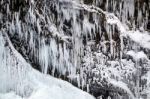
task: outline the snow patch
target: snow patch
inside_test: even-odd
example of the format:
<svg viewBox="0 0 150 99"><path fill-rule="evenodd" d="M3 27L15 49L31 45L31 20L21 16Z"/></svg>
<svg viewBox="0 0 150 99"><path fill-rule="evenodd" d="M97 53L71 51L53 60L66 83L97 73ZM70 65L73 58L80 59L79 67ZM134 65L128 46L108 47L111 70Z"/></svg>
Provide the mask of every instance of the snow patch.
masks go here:
<svg viewBox="0 0 150 99"><path fill-rule="evenodd" d="M150 49L150 36L148 32L146 31L142 32L138 31L130 31L126 33L129 38L130 38L135 42L139 44L143 47L149 49Z"/></svg>

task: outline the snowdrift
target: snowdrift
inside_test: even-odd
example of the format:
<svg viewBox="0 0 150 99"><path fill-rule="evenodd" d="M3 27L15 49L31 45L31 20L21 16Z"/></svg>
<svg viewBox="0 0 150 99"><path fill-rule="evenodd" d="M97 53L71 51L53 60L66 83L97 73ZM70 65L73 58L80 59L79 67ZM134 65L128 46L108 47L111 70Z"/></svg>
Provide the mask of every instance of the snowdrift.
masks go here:
<svg viewBox="0 0 150 99"><path fill-rule="evenodd" d="M30 94L30 96L24 98L24 97L17 95L15 91L10 92L6 93L0 94L0 99L94 99L94 97L93 97L87 93L80 90L81 89L76 88L70 84L64 81L56 79L50 76L41 74L41 73L33 69L32 70L28 75L28 81L26 80L27 84L26 82L26 87L24 91L25 92L24 95ZM34 85L32 86L27 86L29 85ZM31 91L31 93L27 93L30 91Z"/></svg>

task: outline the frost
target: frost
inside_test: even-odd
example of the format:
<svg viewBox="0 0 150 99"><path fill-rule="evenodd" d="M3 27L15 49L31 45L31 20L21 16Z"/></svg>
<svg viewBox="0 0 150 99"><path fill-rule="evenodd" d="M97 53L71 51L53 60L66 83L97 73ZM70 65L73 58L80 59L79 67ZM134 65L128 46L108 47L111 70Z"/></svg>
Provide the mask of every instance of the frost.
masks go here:
<svg viewBox="0 0 150 99"><path fill-rule="evenodd" d="M131 95L132 99L136 99L133 94L130 90L125 83L118 81L112 80L111 78L110 83L119 88L121 88L127 91L128 94Z"/></svg>
<svg viewBox="0 0 150 99"><path fill-rule="evenodd" d="M150 59L150 34L148 30L148 16L149 14L147 1L142 1L126 0L124 1L112 0L43 0L19 1L20 5L13 9L14 5L18 1L2 0L0 5L2 9L0 13L0 81L3 81L0 85L0 98L5 99L12 97L19 99L21 98L34 99L49 98L66 99L74 97L75 99L79 98L86 99L88 98L93 99L91 96L79 90L66 82L59 80L47 75L49 74L58 78L64 79L93 94L97 93L101 90L105 90L114 93L119 93L123 94L122 96L118 96L116 99L123 97L124 94L129 96L129 98L134 98L134 96L138 99L140 98L146 89L146 94L147 96L149 91ZM96 86L92 85L96 85L99 89L90 90ZM37 68L40 72L35 71L32 67Z"/></svg>

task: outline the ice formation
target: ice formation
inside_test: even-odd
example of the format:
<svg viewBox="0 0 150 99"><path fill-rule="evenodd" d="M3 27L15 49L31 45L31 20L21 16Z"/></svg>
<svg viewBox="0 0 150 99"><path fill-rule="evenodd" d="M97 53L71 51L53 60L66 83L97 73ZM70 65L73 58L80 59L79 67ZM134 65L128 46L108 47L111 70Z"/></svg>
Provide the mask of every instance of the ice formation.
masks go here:
<svg viewBox="0 0 150 99"><path fill-rule="evenodd" d="M141 93L147 94L144 89L145 87L149 88L149 72L142 72L142 69L148 69L150 65L150 54L149 56L150 48L150 34L147 30L148 18L149 11L147 1L144 2L141 8L139 3L134 0L93 0L89 1L89 5L84 2L87 0L27 0L21 5L22 9L14 8L16 1L12 2L9 0L1 0L0 5L0 76L1 85L0 83L0 99L8 99L12 97L18 99L26 97L29 99L34 99L43 98L47 99L50 97L56 99L70 99L70 97L85 99L93 99L93 97L82 91L63 81L58 80L46 74L50 74L59 78L65 76L71 82L76 82L78 87L84 89L88 92L91 92L92 87L96 84L102 88L109 90L111 90L111 87L115 89L117 93L127 94L129 97L139 99L143 94ZM139 85L141 81L145 82L140 78L146 79L148 83ZM32 66L42 72L43 74L33 69ZM138 5L138 9L134 7ZM138 10L138 14L134 12ZM51 93L49 97L48 93ZM57 90L59 94L57 95Z"/></svg>

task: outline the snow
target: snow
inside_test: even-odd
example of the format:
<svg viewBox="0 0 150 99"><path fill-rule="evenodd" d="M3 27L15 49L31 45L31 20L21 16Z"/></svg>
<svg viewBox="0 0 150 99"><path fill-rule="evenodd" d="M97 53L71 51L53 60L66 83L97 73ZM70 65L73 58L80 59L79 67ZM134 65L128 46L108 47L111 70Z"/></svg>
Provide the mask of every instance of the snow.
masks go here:
<svg viewBox="0 0 150 99"><path fill-rule="evenodd" d="M68 78L73 79L77 79L78 86L82 85L83 86L87 84L90 78L83 77L84 71L81 65L82 63L82 55L84 58L84 63L87 73L91 72L99 76L98 78L94 77L98 82L99 79L106 78L108 79L112 77L116 80L110 81L113 85L127 90L129 94L131 94L129 90L126 85L122 81L115 81L125 79L130 80L126 77L131 76L133 72L136 72L133 61L122 60L124 48L123 36L128 37L133 41L142 47L150 49L150 33L145 31L143 26L139 31L130 31L124 24L128 19L128 15L133 18L134 14L134 7L130 5L134 5L134 0L129 0L125 1L123 5L120 2L120 12L115 12L117 4L115 0L111 1L113 8L113 13L106 12L109 11L109 0L107 0L106 6L106 11L99 8L94 5L87 5L82 3L81 4L82 0L49 0L52 1L57 1L56 5L54 3L52 6L48 4L44 4L44 7L36 8L36 2L33 0L30 1L31 4L28 11L27 15L25 17L25 22L21 22L19 18L20 14L16 12L14 19L12 17L12 22L10 25L10 29L9 33L20 35L19 38L22 42L25 35L26 40L30 47L32 56L35 56L39 62L42 72L46 74L51 67L52 71L53 76L56 70L62 74L70 73ZM68 99L74 97L75 99L79 98L84 99L88 98L93 99L93 97L82 91L74 87L68 83L43 74L33 69L13 47L8 39L10 47L4 47L4 44L1 40L0 45L0 60L2 60L0 64L0 81L3 81L0 85L0 93L1 91L0 99L14 98L41 99L49 99L47 98L56 99ZM109 66L105 63L109 63L109 59L103 55L108 52L107 48L106 43L110 43L111 47L108 56L111 56L118 53L116 53L113 44L117 42L113 40L113 32L115 32L114 26L116 25L118 27L121 44L120 56L121 56L120 60L110 61ZM102 40L104 49L98 50L100 53L95 52L93 53L92 48L95 48L91 45L96 45L94 38L98 32L101 36L101 31L103 31L101 21L102 18L98 16L102 16L106 17L106 23L109 25L103 26L108 29L107 34L109 36L109 40L106 42L102 35ZM144 52L140 51L141 52L131 50L126 53L136 59L134 60L144 59L148 60L148 58ZM85 52L84 47L87 46L83 44L83 36L86 36L85 40L89 46L90 53L88 52L84 55L83 53ZM54 18L53 12L50 11L49 7L53 7L51 8L57 11L58 17ZM142 21L141 11L138 15L138 20ZM96 5L100 6L98 2L103 2L103 0L96 0ZM63 31L64 24L69 32ZM63 6L58 3L59 2L66 2ZM94 22L89 22L89 20L92 16L93 21ZM0 20L3 20L2 16L0 13ZM65 21L69 22L68 27L65 22ZM69 43L72 45L71 48L68 47ZM78 69L81 69L78 74L77 71ZM9 9L9 5L7 5L7 9ZM89 14L93 13L91 17ZM79 19L81 15L83 18ZM113 30L111 28L113 24ZM38 36L42 34L42 37ZM102 46L99 43L98 46ZM101 53L103 50L105 53ZM91 42L87 41L90 39ZM84 13L87 11L89 13ZM52 8L56 6L56 8ZM69 26L71 23L71 27Z"/></svg>
<svg viewBox="0 0 150 99"><path fill-rule="evenodd" d="M112 13L107 13L106 16L107 23L112 24L110 25L117 24L120 20Z"/></svg>
<svg viewBox="0 0 150 99"><path fill-rule="evenodd" d="M2 74L2 77L0 77L1 84L0 83L0 95L0 99L94 99L94 97L83 91L77 88L65 81L60 80L48 75L40 73L40 72L32 68L25 60L15 49L11 43L7 35L5 32L1 32L3 35L0 34L0 42L1 46L0 46L2 51L0 53L0 59L5 62L0 64L0 74ZM4 45L7 41L8 45L7 47L4 47ZM4 57L7 52L7 58ZM7 60L7 64L5 64L6 60ZM5 71L2 71L6 69L6 73ZM12 74L10 73L11 71L12 73ZM5 86L1 86L2 85L4 85ZM2 78L5 77L7 78Z"/></svg>
<svg viewBox="0 0 150 99"><path fill-rule="evenodd" d="M64 81L56 79L47 75L44 75L44 76L40 74L39 73L35 71L35 76L36 74L37 73L38 77L36 80L38 80L35 82L38 82L38 86L37 84L38 87L35 93L34 91L33 94L27 99L41 99L42 96L42 99L94 99L93 97L82 91L74 87L70 84Z"/></svg>
<svg viewBox="0 0 150 99"><path fill-rule="evenodd" d="M21 97L17 95L13 92L8 92L10 93L6 93L4 94L0 93L0 99L23 99Z"/></svg>
<svg viewBox="0 0 150 99"><path fill-rule="evenodd" d="M137 60L141 59L145 59L148 60L148 58L144 52L143 51L137 52L133 52L135 51L131 50L127 52L127 55L131 55L129 56L133 57L133 59L137 61Z"/></svg>
<svg viewBox="0 0 150 99"><path fill-rule="evenodd" d="M129 38L130 38L135 42L141 46L145 48L150 49L150 35L147 31L141 32L137 30L138 31L130 31L126 33Z"/></svg>
<svg viewBox="0 0 150 99"><path fill-rule="evenodd" d="M70 84L67 82L60 80L57 79L47 75L41 74L40 72L33 70L29 73L30 77L30 80L32 80L32 82L29 81L28 83L34 83L35 90L34 88L32 93L29 97L23 98L21 97L16 94L14 93L16 92L11 92L3 94L1 92L0 97L0 99L94 99L94 97L93 97L87 93L82 91L79 89L74 87Z"/></svg>

